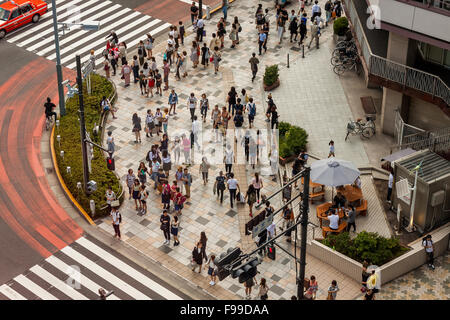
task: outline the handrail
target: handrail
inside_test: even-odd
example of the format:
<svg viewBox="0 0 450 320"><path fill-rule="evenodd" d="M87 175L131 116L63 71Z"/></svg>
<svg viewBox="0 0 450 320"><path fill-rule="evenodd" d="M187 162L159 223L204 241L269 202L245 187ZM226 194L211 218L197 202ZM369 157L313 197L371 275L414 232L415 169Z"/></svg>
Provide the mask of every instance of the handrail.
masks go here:
<svg viewBox="0 0 450 320"><path fill-rule="evenodd" d="M369 73L371 73L412 88L438 97L444 100L450 106L450 89L440 77L424 71L404 65L374 54L371 49L355 7L352 0L343 0L343 2L348 9L349 13L349 19L353 26L358 39L362 47L363 55L368 68ZM368 50L366 55L364 49ZM422 78L415 81L419 77ZM361 39L357 36L360 35ZM385 67L390 64L391 66Z"/></svg>

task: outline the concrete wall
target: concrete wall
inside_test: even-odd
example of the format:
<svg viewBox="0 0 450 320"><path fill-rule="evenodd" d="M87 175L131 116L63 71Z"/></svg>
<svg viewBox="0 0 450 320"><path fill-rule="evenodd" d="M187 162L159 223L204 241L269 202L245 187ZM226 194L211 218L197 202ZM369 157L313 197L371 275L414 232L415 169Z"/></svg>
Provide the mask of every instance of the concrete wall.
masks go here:
<svg viewBox="0 0 450 320"><path fill-rule="evenodd" d="M417 98L411 97L410 105L409 107L408 124L421 128L427 131L434 130L441 128L450 127L450 118L444 114L444 112L438 107L430 103Z"/></svg>
<svg viewBox="0 0 450 320"><path fill-rule="evenodd" d="M401 276L417 268L426 263L426 255L422 246L422 240L421 238L409 244L412 249L408 252L384 265L379 269L382 285ZM329 264L344 274L356 281L361 282L362 264L326 246L315 240L307 247L307 252L322 261ZM450 233L450 223L447 224L435 230L431 233L435 247L435 258L441 255L449 249Z"/></svg>

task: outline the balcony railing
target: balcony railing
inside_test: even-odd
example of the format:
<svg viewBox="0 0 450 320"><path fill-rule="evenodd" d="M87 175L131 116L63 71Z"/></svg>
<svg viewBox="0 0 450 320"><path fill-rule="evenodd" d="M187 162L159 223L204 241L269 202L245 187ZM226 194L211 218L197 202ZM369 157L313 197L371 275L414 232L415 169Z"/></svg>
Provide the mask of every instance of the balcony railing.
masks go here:
<svg viewBox="0 0 450 320"><path fill-rule="evenodd" d="M366 37L355 7L352 0L343 0L349 14L348 18L352 24L356 36L361 48L361 52L367 66L369 73L374 75L397 83L442 99L448 105L450 105L450 88L437 76L390 60L373 54Z"/></svg>
<svg viewBox="0 0 450 320"><path fill-rule="evenodd" d="M426 7L430 7L439 9L443 9L449 11L450 11L450 0L407 0L407 2L415 2L420 3L426 6Z"/></svg>

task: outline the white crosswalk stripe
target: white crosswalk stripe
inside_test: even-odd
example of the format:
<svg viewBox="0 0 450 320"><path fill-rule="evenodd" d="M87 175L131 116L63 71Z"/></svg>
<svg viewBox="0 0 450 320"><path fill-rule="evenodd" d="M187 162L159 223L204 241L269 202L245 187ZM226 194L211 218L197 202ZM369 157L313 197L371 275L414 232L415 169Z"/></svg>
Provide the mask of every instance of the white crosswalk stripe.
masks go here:
<svg viewBox="0 0 450 320"><path fill-rule="evenodd" d="M114 3L109 0L56 0L58 22L65 22L77 16L81 23L88 21L100 21L100 30L94 31L86 31L72 26L71 30L66 30L64 35L60 32L59 36L61 63L68 68L76 69L75 56L79 54L83 63L89 59L90 50L94 50L99 63L102 57L102 53L106 45L106 38L113 29L121 41L126 41L129 53L142 40L146 40L146 34L151 33L154 37L168 31L171 24ZM37 24L33 24L17 30L6 36L7 41L45 58L49 60L56 61L56 56L54 42L53 21L51 8L49 4L49 10Z"/></svg>
<svg viewBox="0 0 450 320"><path fill-rule="evenodd" d="M165 299L172 300L180 300L188 298L169 285L164 285L146 270L115 254L108 252L109 248L98 242L82 237L72 244L66 247L16 277L7 283L0 286L0 299L19 300L28 300L32 299L53 300L69 299L78 300L99 299L98 290L102 287L107 291L113 291L107 300L123 300L128 299L151 300Z"/></svg>

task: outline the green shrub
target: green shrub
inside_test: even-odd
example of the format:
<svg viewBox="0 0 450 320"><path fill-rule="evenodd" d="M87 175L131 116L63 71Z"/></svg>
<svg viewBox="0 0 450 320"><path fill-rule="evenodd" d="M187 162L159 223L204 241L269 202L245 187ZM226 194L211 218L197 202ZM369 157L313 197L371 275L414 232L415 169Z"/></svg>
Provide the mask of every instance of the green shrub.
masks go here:
<svg viewBox="0 0 450 320"><path fill-rule="evenodd" d="M336 19L333 25L334 33L335 34L339 36L344 36L346 32L348 29L348 25L349 25L348 21L346 17L340 17Z"/></svg>
<svg viewBox="0 0 450 320"><path fill-rule="evenodd" d="M363 231L358 234L352 241L347 231L337 235L329 235L326 239L322 240L323 244L353 259L362 263L365 260L374 265L380 266L394 259L408 250L400 245L399 240L395 238L384 238L376 233Z"/></svg>
<svg viewBox="0 0 450 320"><path fill-rule="evenodd" d="M267 86L271 86L273 84L278 80L279 76L278 69L278 65L274 65L266 67L264 76L263 80L265 85Z"/></svg>
<svg viewBox="0 0 450 320"><path fill-rule="evenodd" d="M281 158L286 158L293 155L299 154L301 151L306 150L307 139L308 135L305 130L297 126L292 125L286 122L279 122L279 154Z"/></svg>
<svg viewBox="0 0 450 320"><path fill-rule="evenodd" d="M286 122L280 121L278 126L279 134L280 136L284 136L291 127L291 124L290 124Z"/></svg>
<svg viewBox="0 0 450 320"><path fill-rule="evenodd" d="M57 162L60 172L67 187L75 198L86 212L90 213L90 208L89 201L94 199L96 206L95 219L108 213L99 209L106 204L105 197L105 191L110 184L114 191L118 197L121 189L120 181L113 172L107 169L105 159L102 152L98 148L94 147L94 157L91 163L92 169L90 175L90 179L96 181L98 188L95 192L88 196L83 191L77 188L77 182L83 182L83 174L80 137L79 110L78 96L76 95L66 101L66 108L67 114L60 119L60 126L56 129L54 144L56 154ZM87 94L86 86L83 82L83 96L84 100L86 129L90 134L91 140L101 145L100 136L95 136L91 133L95 123L100 126L101 112L100 102L103 96L110 97L114 89L112 84L106 79L98 75L91 75L91 95ZM56 135L60 135L61 138L60 145L56 142ZM67 174L66 166L71 166L71 174ZM64 150L64 160L60 155L60 150Z"/></svg>

